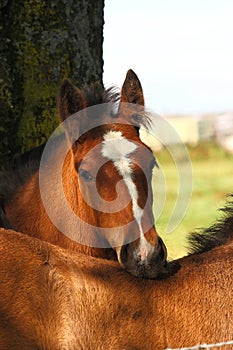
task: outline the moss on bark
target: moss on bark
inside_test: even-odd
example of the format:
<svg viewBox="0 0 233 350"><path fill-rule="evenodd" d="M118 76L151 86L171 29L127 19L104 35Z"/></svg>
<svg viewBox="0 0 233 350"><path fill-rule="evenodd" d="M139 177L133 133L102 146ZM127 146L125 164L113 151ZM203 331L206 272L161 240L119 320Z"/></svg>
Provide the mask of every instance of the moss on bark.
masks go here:
<svg viewBox="0 0 233 350"><path fill-rule="evenodd" d="M103 63L102 54L103 32L103 16L104 0L62 0L58 1L34 0L0 0L0 157L1 161L41 143L47 139L57 124L56 105L56 96L58 87L64 77L69 77L79 86L85 83L90 83L97 80L102 82Z"/></svg>

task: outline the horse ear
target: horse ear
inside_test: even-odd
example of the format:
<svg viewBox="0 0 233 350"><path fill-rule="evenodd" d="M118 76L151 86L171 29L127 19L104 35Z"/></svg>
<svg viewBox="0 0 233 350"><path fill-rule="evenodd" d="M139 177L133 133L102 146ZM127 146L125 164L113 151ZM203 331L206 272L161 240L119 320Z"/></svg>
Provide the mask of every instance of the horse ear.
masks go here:
<svg viewBox="0 0 233 350"><path fill-rule="evenodd" d="M76 142L80 134L80 118L71 118L67 120L68 117L86 108L86 104L84 96L80 90L71 83L68 79L64 79L61 85L57 98L57 106L59 115L62 122L68 121L64 125L67 138L71 145L71 149L75 152L77 144Z"/></svg>
<svg viewBox="0 0 233 350"><path fill-rule="evenodd" d="M144 99L142 87L140 81L134 71L130 69L127 73L121 92L121 102L124 102L138 104L144 106Z"/></svg>
<svg viewBox="0 0 233 350"><path fill-rule="evenodd" d="M58 112L61 119L61 121L63 121L69 117L71 115L78 112L86 107L85 100L85 99L81 91L72 84L68 79L64 79L62 83L58 94L57 101Z"/></svg>

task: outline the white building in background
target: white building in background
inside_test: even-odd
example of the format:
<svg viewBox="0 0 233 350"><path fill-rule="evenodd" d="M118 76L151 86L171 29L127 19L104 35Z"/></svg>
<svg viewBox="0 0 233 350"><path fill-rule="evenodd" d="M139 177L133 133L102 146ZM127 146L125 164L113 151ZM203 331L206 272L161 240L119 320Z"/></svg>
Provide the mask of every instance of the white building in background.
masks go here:
<svg viewBox="0 0 233 350"><path fill-rule="evenodd" d="M200 138L199 131L199 124L197 119L193 117L175 116L171 116L173 117L165 117L173 127L179 135L183 143L193 145L191 146L196 146L198 143Z"/></svg>
<svg viewBox="0 0 233 350"><path fill-rule="evenodd" d="M186 117L184 116L166 116L165 118L169 122L179 135L181 139L184 143L192 146L196 146L199 142L204 141L214 141L218 143L228 151L233 152L233 113L226 113L219 115L198 115ZM145 134L143 138L147 140L153 150L159 150L162 146L156 139L153 135L147 135ZM167 140L168 143L172 143L172 141Z"/></svg>
<svg viewBox="0 0 233 350"><path fill-rule="evenodd" d="M158 125L154 125L151 132L140 131L140 135L142 139L155 153L159 151L166 145L170 145L180 143L180 139L184 144L189 144L193 146L197 145L199 141L199 133L198 120L191 118L177 116L167 117L164 117L172 128L166 127L166 123L162 123L158 122Z"/></svg>
<svg viewBox="0 0 233 350"><path fill-rule="evenodd" d="M231 152L233 152L233 113L224 113L226 114L219 115L215 117L215 125L216 139L219 144L226 149Z"/></svg>
<svg viewBox="0 0 233 350"><path fill-rule="evenodd" d="M198 118L199 136L200 141L211 141L215 140L215 133L216 135L215 126L215 116L209 116L205 115L207 116L199 116Z"/></svg>

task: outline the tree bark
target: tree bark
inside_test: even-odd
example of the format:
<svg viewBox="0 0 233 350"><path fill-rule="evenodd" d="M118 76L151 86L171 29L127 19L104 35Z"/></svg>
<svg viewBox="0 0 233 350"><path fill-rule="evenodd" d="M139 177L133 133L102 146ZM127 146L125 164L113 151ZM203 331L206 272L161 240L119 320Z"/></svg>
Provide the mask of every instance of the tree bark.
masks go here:
<svg viewBox="0 0 233 350"><path fill-rule="evenodd" d="M40 144L46 140L57 125L56 102L56 96L58 87L64 77L68 77L79 86L96 81L102 82L103 64L102 52L104 19L103 18L104 0L49 0L0 0L0 161Z"/></svg>

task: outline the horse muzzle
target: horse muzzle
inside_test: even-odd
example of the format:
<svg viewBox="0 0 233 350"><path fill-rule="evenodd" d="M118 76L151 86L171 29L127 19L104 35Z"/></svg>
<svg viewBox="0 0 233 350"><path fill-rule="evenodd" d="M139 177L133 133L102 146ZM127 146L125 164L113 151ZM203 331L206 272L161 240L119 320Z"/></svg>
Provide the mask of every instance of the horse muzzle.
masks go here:
<svg viewBox="0 0 233 350"><path fill-rule="evenodd" d="M119 263L124 267L126 271L137 277L152 279L167 273L167 260L166 262L167 254L167 250L161 238L159 236L156 241L158 243L155 245L151 245L146 239L142 240L138 240L117 248L116 249L117 254Z"/></svg>

